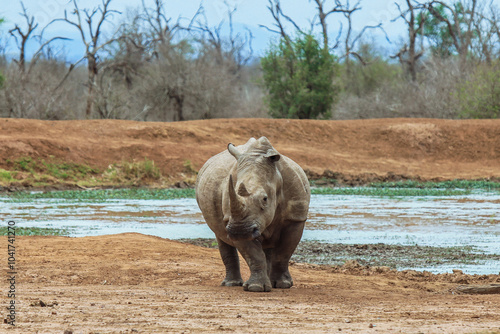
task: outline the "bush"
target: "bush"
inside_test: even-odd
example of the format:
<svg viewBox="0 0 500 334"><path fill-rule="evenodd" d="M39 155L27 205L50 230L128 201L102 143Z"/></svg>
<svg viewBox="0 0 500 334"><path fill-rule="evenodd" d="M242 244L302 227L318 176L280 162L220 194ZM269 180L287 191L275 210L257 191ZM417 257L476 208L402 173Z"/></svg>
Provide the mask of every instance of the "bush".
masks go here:
<svg viewBox="0 0 500 334"><path fill-rule="evenodd" d="M344 92L341 100L336 106L335 119L356 119L379 118L407 117L422 118L457 118L457 99L455 95L458 83L463 73L460 69L458 59L454 58L442 59L435 57L431 57L423 62L420 70L419 81L415 82L407 80L401 71L391 76L380 76L378 87L374 87L372 91L367 90L360 96L356 95L351 89ZM387 63L388 67L393 65Z"/></svg>
<svg viewBox="0 0 500 334"><path fill-rule="evenodd" d="M382 55L376 48L374 43L362 43L357 52L362 58L365 64L358 61L354 61L350 59L341 64L340 68L341 70L342 91L346 94L350 95L352 94L361 97L376 91L383 85L387 84L391 85L401 81L402 76L400 64L390 63L383 59Z"/></svg>
<svg viewBox="0 0 500 334"><path fill-rule="evenodd" d="M479 65L469 79L460 84L456 93L459 103L459 116L462 118L500 118L500 62L490 65Z"/></svg>
<svg viewBox="0 0 500 334"><path fill-rule="evenodd" d="M2 72L5 76L5 81L0 93L0 117L30 118L55 120L60 119L72 119L79 118L84 109L85 101L85 87L80 83L84 80L79 69L75 69L61 87L57 87L68 70L66 65L63 61L55 60L39 59L26 73L22 73L16 63L12 62L2 67Z"/></svg>
<svg viewBox="0 0 500 334"><path fill-rule="evenodd" d="M122 163L110 165L107 170L103 174L104 178L116 183L129 184L138 184L147 181L157 181L162 179L162 174L160 169L155 165L154 161L144 158L144 160L131 162L123 161Z"/></svg>
<svg viewBox="0 0 500 334"><path fill-rule="evenodd" d="M291 118L308 119L322 117L330 117L330 109L337 97L339 90L333 83L333 79L337 75L336 58L326 50L322 48L312 35L301 35L294 41L281 39L279 44L272 46L261 60L264 84L268 91L268 101L270 115L275 118Z"/></svg>

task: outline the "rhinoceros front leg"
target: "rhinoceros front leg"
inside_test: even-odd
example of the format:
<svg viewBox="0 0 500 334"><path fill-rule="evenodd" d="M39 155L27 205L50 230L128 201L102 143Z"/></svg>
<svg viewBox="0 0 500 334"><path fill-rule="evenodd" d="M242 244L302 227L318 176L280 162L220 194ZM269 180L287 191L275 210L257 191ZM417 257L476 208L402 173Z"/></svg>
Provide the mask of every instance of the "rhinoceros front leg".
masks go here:
<svg viewBox="0 0 500 334"><path fill-rule="evenodd" d="M267 292L271 291L271 282L268 275L266 256L262 248L260 241L256 240L250 241L241 241L235 242L235 244L249 266L251 274L250 277L243 285L245 291L258 292Z"/></svg>
<svg viewBox="0 0 500 334"><path fill-rule="evenodd" d="M226 275L225 279L221 283L222 286L239 286L243 285L243 281L241 276L239 259L236 248L227 244L223 241L221 239L217 238L219 249L220 254L226 269Z"/></svg>
<svg viewBox="0 0 500 334"><path fill-rule="evenodd" d="M292 255L301 239L305 222L289 222L286 227L282 230L280 239L274 249L268 253L269 261L271 264L270 275L270 279L273 287L285 289L290 288L293 284L293 280L289 271L289 261Z"/></svg>

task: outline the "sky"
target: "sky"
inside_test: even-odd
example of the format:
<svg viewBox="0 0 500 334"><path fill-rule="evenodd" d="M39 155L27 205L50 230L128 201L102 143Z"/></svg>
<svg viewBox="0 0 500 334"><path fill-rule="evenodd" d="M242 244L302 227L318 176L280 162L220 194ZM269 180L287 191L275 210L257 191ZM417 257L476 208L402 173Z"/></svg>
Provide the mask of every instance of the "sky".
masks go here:
<svg viewBox="0 0 500 334"><path fill-rule="evenodd" d="M235 30L243 31L249 28L254 37L253 43L254 55L258 56L262 55L272 40L276 39L277 35L258 26L265 25L272 28L274 21L267 8L268 0L205 0L203 2L209 26L217 26L220 21L227 18L227 9L226 2L231 7L237 6L237 10L233 17ZM353 16L353 30L358 32L366 25L376 25L381 22L392 43L387 43L383 34L373 32L365 36L387 44L385 48L396 50L401 44L401 40L406 31L402 20L390 22L400 14L393 0L361 0L362 9ZM69 15L73 9L73 4L67 0L22 0L30 16L34 16L40 27L44 27L54 19L63 17L66 9ZM47 38L58 35L68 37L73 41L66 41L64 51L66 57L70 59L80 58L83 53L83 47L76 28L62 22L58 22L49 26L44 35ZM310 26L310 21L316 13L314 1L306 0L281 0L283 12L292 18L303 30L308 30ZM0 0L0 16L6 21L0 29L0 39L8 38L8 32L16 23L23 27L27 26L21 14L21 0ZM164 0L167 14L174 21L181 17L185 23L195 14L200 5L201 0ZM107 34L111 34L121 22L127 18L126 12L142 7L141 0L113 0L109 7L123 13L112 16L112 23L106 26L105 30ZM342 18L342 14L330 15L328 23L331 39L336 37L339 30L339 22ZM91 9L101 4L103 0L78 0L79 9L87 8ZM10 38L8 52L15 52L15 45ZM36 49L38 45L36 41L31 41L29 46L31 50ZM153 7L154 0L144 0L147 7ZM333 4L334 0L327 0L327 4ZM395 0L402 5L405 0ZM500 6L500 0L492 1ZM357 0L350 0L353 5ZM289 32L293 31L290 26Z"/></svg>

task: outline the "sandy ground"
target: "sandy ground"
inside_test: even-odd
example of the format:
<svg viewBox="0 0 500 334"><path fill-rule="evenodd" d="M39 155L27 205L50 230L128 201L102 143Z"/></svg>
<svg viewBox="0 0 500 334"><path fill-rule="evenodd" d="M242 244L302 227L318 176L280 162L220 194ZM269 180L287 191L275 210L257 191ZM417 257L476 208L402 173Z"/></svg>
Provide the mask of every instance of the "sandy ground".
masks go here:
<svg viewBox="0 0 500 334"><path fill-rule="evenodd" d="M471 284L500 284L499 275L469 277L464 280L460 273L439 276L414 272L388 272L381 268L330 268L297 263L290 267L296 285L288 290L273 289L270 293L249 293L238 287L220 287L224 270L218 251L140 234L78 238L58 237L19 237L15 238L16 256L16 327L0 323L0 333L188 333L211 332L268 333L339 332L386 333L500 333L500 294L468 295L457 293L457 287L466 281ZM500 121L384 120L348 121L218 120L175 123L145 123L122 121L76 121L52 122L0 119L0 167L6 166L5 159L29 156L44 158L51 155L63 160L104 167L110 163L147 157L158 163L164 174L178 180L183 178L183 163L189 159L197 169L212 155L224 149L228 142L242 144L251 136L266 135L280 152L291 157L312 173L321 174L327 169L351 178L407 176L420 179L500 178ZM8 302L7 237L1 237L0 244L2 318L6 319ZM249 276L247 268L243 265L244 278Z"/></svg>
<svg viewBox="0 0 500 334"><path fill-rule="evenodd" d="M334 269L304 264L294 264L290 269L297 285L288 290L273 289L270 293L245 293L241 287L220 287L224 270L217 250L204 248L140 234L122 234L111 236L77 238L59 237L17 237L16 242L18 253L18 274L16 278L18 293L17 325L14 330L5 324L0 327L0 332L33 333L62 333L65 329L76 333L158 333L171 332L186 333L209 332L272 333L334 332L391 333L453 333L500 332L500 295L458 295L454 289L460 284L452 282L458 275L431 275L423 277L417 273L389 273L348 269ZM487 277L476 277L475 283L500 281L497 274ZM248 278L246 267L242 274ZM3 238L1 250L6 248Z"/></svg>

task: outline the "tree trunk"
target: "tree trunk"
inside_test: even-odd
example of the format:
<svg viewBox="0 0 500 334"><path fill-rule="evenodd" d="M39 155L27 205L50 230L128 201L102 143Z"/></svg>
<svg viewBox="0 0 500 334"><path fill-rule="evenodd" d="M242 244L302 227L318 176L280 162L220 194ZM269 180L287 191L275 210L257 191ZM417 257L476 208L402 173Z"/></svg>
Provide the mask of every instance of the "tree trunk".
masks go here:
<svg viewBox="0 0 500 334"><path fill-rule="evenodd" d="M175 97L177 108L177 121L184 121L183 110L183 104L184 96L182 95L178 95Z"/></svg>
<svg viewBox="0 0 500 334"><path fill-rule="evenodd" d="M86 108L86 119L90 119L92 114L94 102L94 92L95 82L98 71L95 56L94 54L88 54L88 92Z"/></svg>

